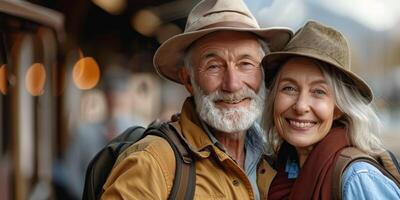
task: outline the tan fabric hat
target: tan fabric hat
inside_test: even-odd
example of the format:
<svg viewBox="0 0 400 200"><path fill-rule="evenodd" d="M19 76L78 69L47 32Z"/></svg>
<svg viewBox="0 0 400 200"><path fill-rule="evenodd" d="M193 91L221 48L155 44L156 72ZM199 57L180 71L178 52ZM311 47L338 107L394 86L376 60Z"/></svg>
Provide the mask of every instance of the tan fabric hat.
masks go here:
<svg viewBox="0 0 400 200"><path fill-rule="evenodd" d="M356 86L363 96L370 102L373 100L373 94L371 89L365 81L350 70L350 54L348 45L346 40L342 34L334 29L323 25L314 21L309 21L304 26L304 27L297 31L291 40L282 51L273 52L265 56L262 63L265 69L267 86L272 83L269 83L276 74L276 68L289 58L295 56L303 56L319 60L332 66L344 74L348 79L352 85Z"/></svg>
<svg viewBox="0 0 400 200"><path fill-rule="evenodd" d="M242 0L203 0L194 7L189 14L184 32L173 37L164 42L158 49L154 56L153 62L156 70L161 76L178 83L181 83L178 76L178 71L183 65L183 59L184 51L196 40L207 34L217 31L225 30L251 32L257 35L266 41L271 51L281 50L290 39L293 34L291 30L287 28L260 28L256 20Z"/></svg>

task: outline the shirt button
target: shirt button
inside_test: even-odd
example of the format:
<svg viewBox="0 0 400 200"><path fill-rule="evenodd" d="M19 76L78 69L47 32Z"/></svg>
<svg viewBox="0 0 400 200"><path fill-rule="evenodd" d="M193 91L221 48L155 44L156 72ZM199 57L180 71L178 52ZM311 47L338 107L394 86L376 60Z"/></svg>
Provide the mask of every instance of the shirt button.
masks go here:
<svg viewBox="0 0 400 200"><path fill-rule="evenodd" d="M263 174L267 171L265 169L261 169L260 172L262 174Z"/></svg>
<svg viewBox="0 0 400 200"><path fill-rule="evenodd" d="M234 186L239 186L240 185L240 181L236 179L234 179L233 182L232 182Z"/></svg>

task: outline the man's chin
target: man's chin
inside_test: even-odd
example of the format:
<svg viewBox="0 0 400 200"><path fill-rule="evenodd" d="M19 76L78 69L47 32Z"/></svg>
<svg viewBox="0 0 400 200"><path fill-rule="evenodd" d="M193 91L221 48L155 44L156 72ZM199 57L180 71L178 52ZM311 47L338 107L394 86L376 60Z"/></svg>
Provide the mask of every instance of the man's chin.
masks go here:
<svg viewBox="0 0 400 200"><path fill-rule="evenodd" d="M224 126L214 127L212 127L221 132L228 133L233 133L242 132L248 130L250 127L251 126L241 127L240 128L236 126L226 126L226 122Z"/></svg>
<svg viewBox="0 0 400 200"><path fill-rule="evenodd" d="M209 116L202 116L202 119L208 124L217 130L223 132L230 133L244 131L248 129L255 121L255 120L250 119L254 117L247 116L249 115L244 112L241 112L235 109L215 109L219 111L213 112L213 116L207 115Z"/></svg>

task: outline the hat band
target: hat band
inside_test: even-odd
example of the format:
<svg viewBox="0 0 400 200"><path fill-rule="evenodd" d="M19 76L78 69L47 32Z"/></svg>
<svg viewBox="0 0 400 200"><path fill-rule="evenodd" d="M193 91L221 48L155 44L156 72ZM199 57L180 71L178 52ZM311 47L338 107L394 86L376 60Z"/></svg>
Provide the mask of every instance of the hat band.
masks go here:
<svg viewBox="0 0 400 200"><path fill-rule="evenodd" d="M205 26L199 29L200 30L204 29L217 28L229 27L240 28L258 28L245 23L232 21L223 21L225 22L220 22Z"/></svg>

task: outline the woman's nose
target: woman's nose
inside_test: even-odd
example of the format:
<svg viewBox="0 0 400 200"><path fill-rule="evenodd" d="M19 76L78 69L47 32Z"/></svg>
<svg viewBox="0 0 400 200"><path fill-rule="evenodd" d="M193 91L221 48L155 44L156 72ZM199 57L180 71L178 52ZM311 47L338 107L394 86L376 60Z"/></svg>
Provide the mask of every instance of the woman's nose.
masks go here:
<svg viewBox="0 0 400 200"><path fill-rule="evenodd" d="M310 110L310 106L309 99L305 93L300 93L298 97L296 102L294 103L293 108L293 109L296 113L301 114L308 113Z"/></svg>

